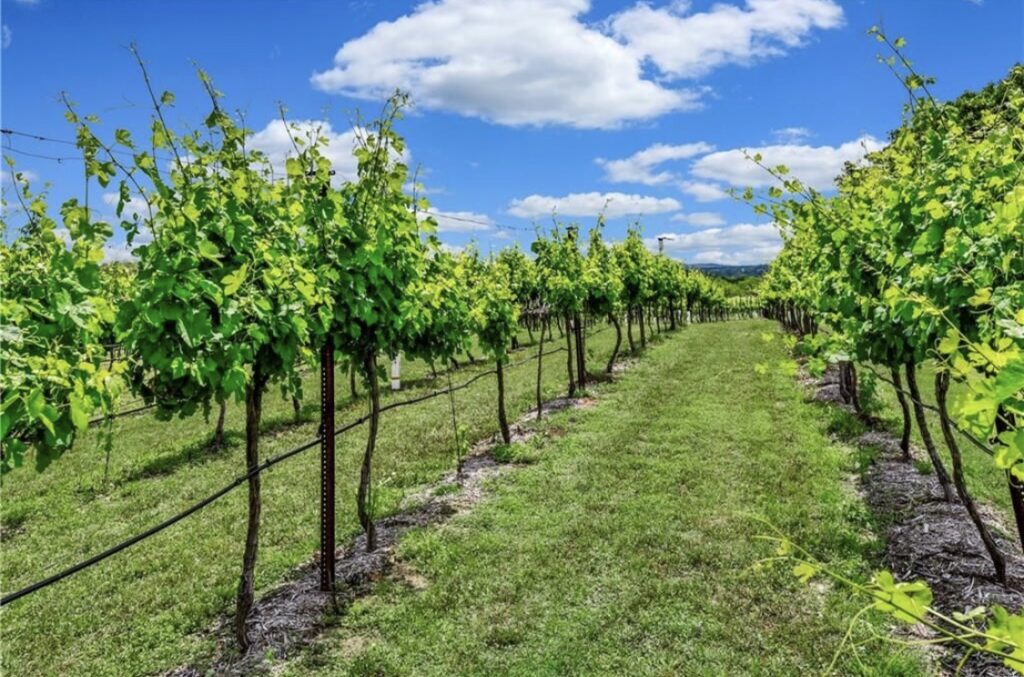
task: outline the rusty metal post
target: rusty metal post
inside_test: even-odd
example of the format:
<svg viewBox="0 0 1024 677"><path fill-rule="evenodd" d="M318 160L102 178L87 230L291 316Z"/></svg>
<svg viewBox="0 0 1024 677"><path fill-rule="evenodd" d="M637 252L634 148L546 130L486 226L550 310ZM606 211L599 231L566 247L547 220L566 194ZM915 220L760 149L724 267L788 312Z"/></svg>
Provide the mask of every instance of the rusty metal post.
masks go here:
<svg viewBox="0 0 1024 677"><path fill-rule="evenodd" d="M321 551L320 564L320 590L328 592L333 590L335 581L335 400L334 374L335 370L333 340L328 337L321 351L321 481L320 538Z"/></svg>

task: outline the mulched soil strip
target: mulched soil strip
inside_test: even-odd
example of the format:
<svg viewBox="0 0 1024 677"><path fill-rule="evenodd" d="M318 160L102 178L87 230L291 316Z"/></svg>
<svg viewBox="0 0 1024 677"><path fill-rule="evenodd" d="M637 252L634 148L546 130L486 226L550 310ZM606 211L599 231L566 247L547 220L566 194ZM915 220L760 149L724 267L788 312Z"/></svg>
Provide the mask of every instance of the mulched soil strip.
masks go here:
<svg viewBox="0 0 1024 677"><path fill-rule="evenodd" d="M376 521L377 549L372 553L365 552L365 535L360 535L338 550L336 569L337 591L335 597L338 611L343 611L352 601L371 592L373 583L387 575L396 567L394 548L402 534L410 528L439 524L454 516L468 511L485 497L485 482L518 466L512 463L499 463L492 454L501 439L495 435L476 444L462 462L461 479L454 470L421 491L407 497L400 512ZM222 618L210 631L217 639L217 648L211 666L201 669L189 665L176 668L164 673L166 677L198 677L212 673L220 675L250 675L270 672L273 667L266 662L268 655L278 660L292 655L308 644L323 630L325 616L333 610L334 600L319 591L319 573L315 560L294 571L286 582L257 601L251 613L249 634L252 643L248 652L241 657L234 648L231 618ZM570 408L585 408L593 404L593 398L560 398L543 403L544 414ZM523 425L537 417L535 409L523 415L511 428L512 443L528 441L536 432Z"/></svg>
<svg viewBox="0 0 1024 677"><path fill-rule="evenodd" d="M1024 608L1024 557L1001 518L987 506L977 501L984 520L993 530L1000 549L1006 556L1009 586L1003 586L997 581L983 544L966 510L959 502L946 503L934 473L922 474L913 464L902 460L898 437L872 424L872 428L854 441L860 446L879 449L880 453L861 479L861 488L867 505L886 527L885 563L898 580L925 580L934 592L934 607L948 615L981 606L1000 605L1015 613ZM853 414L852 407L842 404L838 383L838 371L830 368L821 380L811 380L814 386L813 400L839 406ZM1003 666L999 658L977 654L968 660L959 674L971 677L1017 674ZM955 647L943 652L941 660L952 671L964 654ZM915 458L928 458L923 450L912 449Z"/></svg>

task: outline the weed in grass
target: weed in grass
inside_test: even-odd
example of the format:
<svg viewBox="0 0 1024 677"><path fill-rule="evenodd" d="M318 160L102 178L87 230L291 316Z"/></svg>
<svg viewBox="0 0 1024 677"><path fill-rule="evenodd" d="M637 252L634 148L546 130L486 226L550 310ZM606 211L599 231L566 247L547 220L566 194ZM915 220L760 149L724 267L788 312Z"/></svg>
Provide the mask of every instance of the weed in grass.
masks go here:
<svg viewBox="0 0 1024 677"><path fill-rule="evenodd" d="M828 418L828 433L840 439L846 441L852 440L865 433L868 429L866 425L856 417L841 409L825 405L818 405L819 410L827 412Z"/></svg>

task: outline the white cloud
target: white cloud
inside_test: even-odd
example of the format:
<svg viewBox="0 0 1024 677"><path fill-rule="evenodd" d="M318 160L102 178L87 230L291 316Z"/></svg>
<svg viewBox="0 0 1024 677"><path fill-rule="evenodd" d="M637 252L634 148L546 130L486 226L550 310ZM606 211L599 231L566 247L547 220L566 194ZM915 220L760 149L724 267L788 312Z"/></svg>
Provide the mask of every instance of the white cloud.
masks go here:
<svg viewBox="0 0 1024 677"><path fill-rule="evenodd" d="M131 220L137 216L140 220L148 216L148 207L146 201L141 197L137 195L131 197L125 204L122 213L122 218L126 220ZM104 203L115 210L119 200L119 194L115 192L109 192L103 194L102 198Z"/></svg>
<svg viewBox="0 0 1024 677"><path fill-rule="evenodd" d="M413 12L394 21L379 23L365 35L345 43L335 55L333 67L312 77L315 88L372 100L389 95L397 87L410 91L419 106L443 109L508 125L561 124L585 128L611 128L626 121L648 119L674 110L695 107L698 94L684 89L670 89L644 77L640 58L620 42L577 20L589 7L587 0L443 0L420 4Z"/></svg>
<svg viewBox="0 0 1024 677"><path fill-rule="evenodd" d="M25 181L33 183L39 180L39 176L35 171L24 169L16 169L14 173L12 173L6 169L0 169L0 183L6 184L14 182L14 174L20 173Z"/></svg>
<svg viewBox="0 0 1024 677"><path fill-rule="evenodd" d="M787 49L801 46L813 30L838 28L843 22L843 10L833 0L748 0L743 7L718 2L705 12L688 14L688 2L659 8L641 2L611 18L611 31L633 50L653 62L664 75L679 78L696 78L726 64L750 64L763 59L784 54Z"/></svg>
<svg viewBox="0 0 1024 677"><path fill-rule="evenodd" d="M5 23L2 26L2 39L0 39L0 43L2 43L2 48L5 49L11 45L13 34L9 27Z"/></svg>
<svg viewBox="0 0 1024 677"><path fill-rule="evenodd" d="M355 130L335 132L329 121L299 120L289 120L287 124L281 119L271 120L262 130L255 133L248 142L252 147L266 154L274 169L275 175L282 177L286 176L285 165L287 158L295 155L295 150L292 144L292 137L305 141L310 133L327 139L328 143L320 149L322 153L329 160L336 173L336 181L355 180L357 173L357 161L353 154L358 142Z"/></svg>
<svg viewBox="0 0 1024 677"><path fill-rule="evenodd" d="M691 212L693 213L678 214L669 219L674 222L683 222L694 226L707 227L711 227L723 225L726 223L725 219L719 214L715 212Z"/></svg>
<svg viewBox="0 0 1024 677"><path fill-rule="evenodd" d="M456 255L462 253L466 247L462 245L456 245L442 242L440 245L441 250Z"/></svg>
<svg viewBox="0 0 1024 677"><path fill-rule="evenodd" d="M722 228L713 228L687 233L663 233L658 236L666 238L664 244L666 254L691 262L733 264L756 264L768 262L781 250L782 240L774 224L739 224ZM644 239L650 250L657 251L658 247L657 237Z"/></svg>
<svg viewBox="0 0 1024 677"><path fill-rule="evenodd" d="M790 168L790 175L819 190L825 190L833 186L834 179L839 175L847 162L859 162L865 154L882 148L884 144L870 135L866 135L838 146L776 145L745 149L750 156L760 152L762 163L770 167L782 164ZM744 155L744 150L734 149L709 154L696 161L691 170L692 174L699 177L721 181L734 186L761 187L771 185L776 181L766 171Z"/></svg>
<svg viewBox="0 0 1024 677"><path fill-rule="evenodd" d="M420 197L429 195L442 194L445 192L445 188L427 186L421 181L417 182L409 181L403 185L403 191L410 195L414 195Z"/></svg>
<svg viewBox="0 0 1024 677"><path fill-rule="evenodd" d="M418 217L421 221L431 215L438 224L437 232L470 232L487 231L493 229L495 224L488 215L467 211L454 211L446 212L432 209L429 213L419 212Z"/></svg>
<svg viewBox="0 0 1024 677"><path fill-rule="evenodd" d="M656 185L668 183L677 179L676 173L668 171L653 172L655 168L662 163L690 158L713 151L715 146L702 142L697 142L678 145L655 144L626 158L617 160L607 160L599 157L596 162L605 169L606 180L619 183L638 183L648 185Z"/></svg>
<svg viewBox="0 0 1024 677"><path fill-rule="evenodd" d="M777 142L785 144L799 144L814 135L810 130L804 127L787 127L780 129L772 130L772 134Z"/></svg>
<svg viewBox="0 0 1024 677"><path fill-rule="evenodd" d="M662 198L614 192L608 193L589 192L591 193L575 193L560 197L533 195L511 201L508 212L516 217L529 218L550 216L554 213L563 216L596 216L602 213L608 218L616 218L629 215L652 214L676 211L681 209L681 204L673 198Z"/></svg>
<svg viewBox="0 0 1024 677"><path fill-rule="evenodd" d="M320 90L369 99L383 98L399 87L410 92L417 104L514 126L555 124L584 128L608 128L700 106L701 90L671 86L672 79L702 75L726 63L746 63L799 45L814 28L832 28L840 23L843 12L830 0L747 0L745 8L720 3L707 12L685 17L680 2L671 9L655 9L643 4L609 17L582 17L590 11L590 0L433 0L418 5L409 15L379 23L364 35L344 43L334 57L333 67L312 75L311 83ZM659 73L648 72L651 63Z"/></svg>
<svg viewBox="0 0 1024 677"><path fill-rule="evenodd" d="M126 242L120 242L118 243L109 243L103 247L105 262L126 262L135 261L137 258L133 251L134 247L130 247Z"/></svg>
<svg viewBox="0 0 1024 677"><path fill-rule="evenodd" d="M690 263L710 263L724 265L758 265L768 263L780 252L782 246L766 246L731 252L720 250L708 250L700 252L691 259Z"/></svg>
<svg viewBox="0 0 1024 677"><path fill-rule="evenodd" d="M21 5L28 6L35 5L39 4L40 0L15 0L16 3Z"/></svg>
<svg viewBox="0 0 1024 677"><path fill-rule="evenodd" d="M679 183L680 190L702 203L722 200L728 198L729 194L718 184L706 182L685 180Z"/></svg>
<svg viewBox="0 0 1024 677"><path fill-rule="evenodd" d="M655 144L626 158L617 160L607 160L599 157L596 162L605 168L606 179L614 182L637 183L649 185L659 185L674 183L679 190L700 202L710 202L724 199L729 196L722 187L713 183L685 179L681 173L667 170L657 171L657 167L663 163L671 161L691 158L714 151L714 146L703 141L679 145Z"/></svg>

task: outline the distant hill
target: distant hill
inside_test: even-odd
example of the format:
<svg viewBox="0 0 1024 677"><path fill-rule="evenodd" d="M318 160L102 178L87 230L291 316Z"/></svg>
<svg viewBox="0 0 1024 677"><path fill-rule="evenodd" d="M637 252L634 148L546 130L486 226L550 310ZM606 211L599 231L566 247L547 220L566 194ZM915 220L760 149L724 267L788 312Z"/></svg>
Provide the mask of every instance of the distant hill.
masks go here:
<svg viewBox="0 0 1024 677"><path fill-rule="evenodd" d="M750 277L758 277L764 274L768 268L768 264L746 265L727 265L711 263L697 263L693 264L687 264L688 267L694 268L710 275L731 279Z"/></svg>

